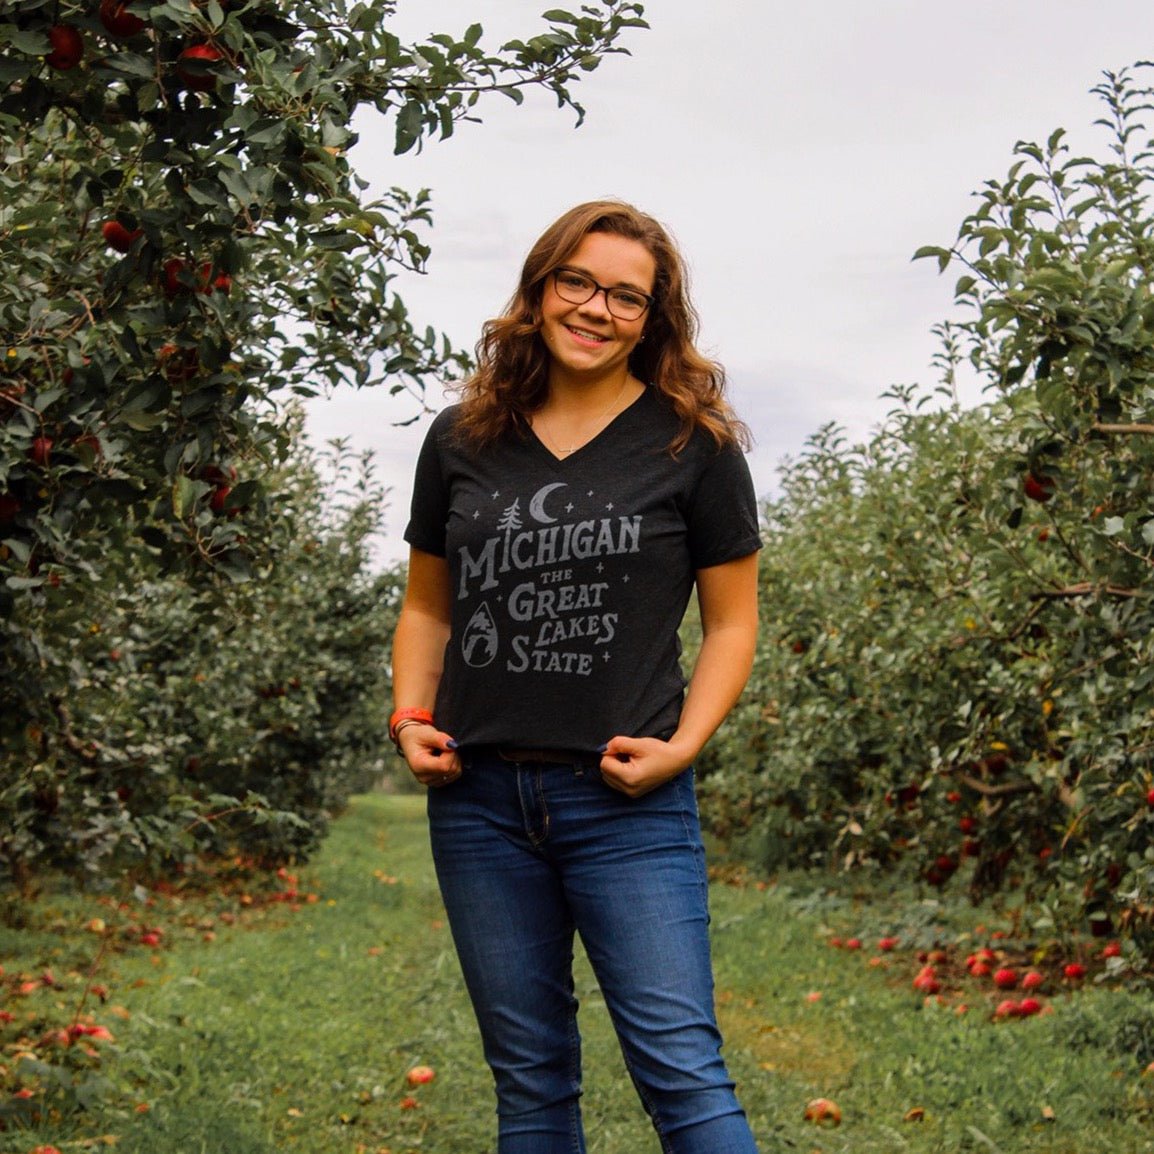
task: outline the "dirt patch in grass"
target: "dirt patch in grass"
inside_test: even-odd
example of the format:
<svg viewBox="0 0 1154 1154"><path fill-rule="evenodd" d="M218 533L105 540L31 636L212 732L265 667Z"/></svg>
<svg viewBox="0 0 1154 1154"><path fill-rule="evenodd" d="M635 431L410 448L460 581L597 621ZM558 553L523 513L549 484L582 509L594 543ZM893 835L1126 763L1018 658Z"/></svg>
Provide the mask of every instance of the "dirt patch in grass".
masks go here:
<svg viewBox="0 0 1154 1154"><path fill-rule="evenodd" d="M842 1079L849 1075L856 1063L849 1040L825 1023L818 1029L807 1029L796 1024L777 1024L766 1021L756 1001L740 998L728 991L722 991L717 997L717 1013L722 1033L730 1049L740 1049L752 1056L763 1070L798 1078L804 1081L828 1082Z"/></svg>

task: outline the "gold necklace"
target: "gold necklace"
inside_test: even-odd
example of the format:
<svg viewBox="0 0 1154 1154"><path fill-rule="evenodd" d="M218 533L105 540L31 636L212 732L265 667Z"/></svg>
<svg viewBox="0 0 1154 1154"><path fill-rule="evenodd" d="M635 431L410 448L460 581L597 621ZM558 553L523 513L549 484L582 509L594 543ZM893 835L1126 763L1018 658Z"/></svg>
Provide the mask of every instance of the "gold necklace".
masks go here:
<svg viewBox="0 0 1154 1154"><path fill-rule="evenodd" d="M538 413L537 420L540 425L541 430L552 449L561 456L568 456L575 452L586 444L601 431L610 415L619 403L629 382L628 375L620 389L608 406L596 419L593 431L579 443L570 447L561 447L549 432L543 418Z"/></svg>

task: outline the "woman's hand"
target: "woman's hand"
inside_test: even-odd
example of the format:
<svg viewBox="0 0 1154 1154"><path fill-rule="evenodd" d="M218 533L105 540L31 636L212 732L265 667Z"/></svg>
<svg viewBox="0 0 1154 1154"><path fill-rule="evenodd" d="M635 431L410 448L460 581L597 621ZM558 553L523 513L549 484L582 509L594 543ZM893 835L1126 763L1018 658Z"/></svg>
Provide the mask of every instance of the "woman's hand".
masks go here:
<svg viewBox="0 0 1154 1154"><path fill-rule="evenodd" d="M398 734L398 743L413 775L422 784L429 787L439 787L457 780L462 775L462 766L451 737L433 726L421 724L406 724Z"/></svg>
<svg viewBox="0 0 1154 1154"><path fill-rule="evenodd" d="M672 743L656 738L636 738L616 735L606 744L600 765L602 777L608 785L632 798L640 797L675 777L686 769L692 763L692 756L687 757Z"/></svg>

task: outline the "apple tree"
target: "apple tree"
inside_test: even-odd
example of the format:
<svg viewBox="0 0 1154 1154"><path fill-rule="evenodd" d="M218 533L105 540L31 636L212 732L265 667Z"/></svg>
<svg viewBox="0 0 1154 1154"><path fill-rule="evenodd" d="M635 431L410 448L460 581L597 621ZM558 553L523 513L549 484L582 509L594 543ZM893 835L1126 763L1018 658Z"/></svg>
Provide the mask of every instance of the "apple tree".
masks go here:
<svg viewBox="0 0 1154 1154"><path fill-rule="evenodd" d="M547 12L542 33L495 48L486 46L481 25L407 46L390 31L393 0L270 4L260 0L22 0L0 11L0 256L7 271L0 288L0 757L5 785L0 811L68 793L78 812L107 804L109 782L89 773L83 750L109 741L124 717L84 712L92 677L76 631L101 625L89 607L126 582L141 582L141 619L148 618L145 585L161 579L169 604L180 581L227 603L241 582L265 583L287 554L283 469L300 431L286 415L290 400L346 385L422 393L426 380L452 374L464 361L440 334L413 321L393 285L398 272L424 266L431 213L429 194L396 187L372 196L350 162L354 117L374 113L389 120L398 156L452 134L462 121L477 119L487 98L520 100L542 89L580 118L572 87L642 21L640 5L618 0ZM78 845L76 831L61 824L59 837ZM9 844L9 860L31 860Z"/></svg>
<svg viewBox="0 0 1154 1154"><path fill-rule="evenodd" d="M751 692L707 784L709 808L723 827L759 831L767 850L794 861L881 865L911 862L928 885L943 886L958 874L979 894L1020 883L1039 901L1040 921L1154 937L1154 412L1154 298L1150 297L1152 140L1141 124L1152 98L1139 65L1099 84L1109 151L1104 159L1070 155L1060 130L1043 145L1022 142L1006 180L986 182L954 245L919 250L945 268L959 266L959 316L941 328L944 408L916 390L893 390L896 408L868 445L849 446L825 429L784 473L784 495L769 506L764 586L765 632ZM988 401L969 413L951 399L962 366L981 374Z"/></svg>

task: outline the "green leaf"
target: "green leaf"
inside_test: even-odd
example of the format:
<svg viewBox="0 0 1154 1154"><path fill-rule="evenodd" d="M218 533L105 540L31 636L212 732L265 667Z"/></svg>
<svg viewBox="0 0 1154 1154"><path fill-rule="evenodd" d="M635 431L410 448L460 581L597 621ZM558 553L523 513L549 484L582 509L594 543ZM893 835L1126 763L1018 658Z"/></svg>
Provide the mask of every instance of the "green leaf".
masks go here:
<svg viewBox="0 0 1154 1154"><path fill-rule="evenodd" d="M51 49L51 44L46 32L24 31L11 24L0 25L0 44L8 43L19 52L34 56L45 56Z"/></svg>
<svg viewBox="0 0 1154 1154"><path fill-rule="evenodd" d="M183 520L191 513L199 499L209 491L209 487L206 483L193 480L184 474L179 474L174 482L172 496L172 505L174 516L178 519Z"/></svg>
<svg viewBox="0 0 1154 1154"><path fill-rule="evenodd" d="M911 259L916 260L930 258L938 259L939 271L944 271L953 256L951 250L938 246L922 246L916 250Z"/></svg>

